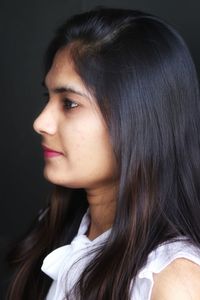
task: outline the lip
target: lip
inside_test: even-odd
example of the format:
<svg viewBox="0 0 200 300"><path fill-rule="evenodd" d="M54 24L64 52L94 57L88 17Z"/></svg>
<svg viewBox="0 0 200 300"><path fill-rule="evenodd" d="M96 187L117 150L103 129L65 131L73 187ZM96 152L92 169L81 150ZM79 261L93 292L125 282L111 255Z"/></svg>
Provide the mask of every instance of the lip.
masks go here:
<svg viewBox="0 0 200 300"><path fill-rule="evenodd" d="M44 156L45 158L49 158L58 156L63 155L63 153L52 149L44 145L42 145Z"/></svg>

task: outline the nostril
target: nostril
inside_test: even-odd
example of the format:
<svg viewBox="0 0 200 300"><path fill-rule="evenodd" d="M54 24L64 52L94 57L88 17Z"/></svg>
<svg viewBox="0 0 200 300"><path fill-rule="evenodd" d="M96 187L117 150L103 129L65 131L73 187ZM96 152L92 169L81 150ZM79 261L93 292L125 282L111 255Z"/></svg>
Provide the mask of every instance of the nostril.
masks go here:
<svg viewBox="0 0 200 300"><path fill-rule="evenodd" d="M46 107L37 117L34 121L33 124L33 128L38 134L42 135L44 134L53 135L56 133L57 129L57 123L58 119L56 118L55 117L55 111Z"/></svg>
<svg viewBox="0 0 200 300"><path fill-rule="evenodd" d="M51 118L51 120L48 118L44 118L44 116L43 115L39 115L37 119L33 122L33 128L38 134L42 135L44 134L53 135L55 134L57 130L57 126L55 122Z"/></svg>

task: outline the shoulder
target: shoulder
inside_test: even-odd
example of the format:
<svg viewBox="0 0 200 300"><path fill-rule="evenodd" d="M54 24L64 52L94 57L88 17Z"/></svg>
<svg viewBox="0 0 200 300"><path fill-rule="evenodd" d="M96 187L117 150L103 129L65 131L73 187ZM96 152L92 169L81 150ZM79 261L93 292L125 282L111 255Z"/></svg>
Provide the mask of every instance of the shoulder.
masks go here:
<svg viewBox="0 0 200 300"><path fill-rule="evenodd" d="M200 300L200 265L197 264L188 259L182 258L177 258L172 262L162 271L158 274L154 274L154 283L152 292L151 296L151 300L158 300L162 299L169 300Z"/></svg>

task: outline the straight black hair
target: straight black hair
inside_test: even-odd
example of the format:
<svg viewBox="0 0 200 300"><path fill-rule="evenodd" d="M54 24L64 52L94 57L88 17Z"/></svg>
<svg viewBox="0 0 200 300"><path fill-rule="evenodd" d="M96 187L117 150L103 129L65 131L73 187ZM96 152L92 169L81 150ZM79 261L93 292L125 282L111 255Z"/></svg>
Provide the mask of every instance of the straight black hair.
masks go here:
<svg viewBox="0 0 200 300"><path fill-rule="evenodd" d="M86 268L74 288L76 299L85 300L115 300L130 300L130 289L138 272L144 265L150 252L160 244L184 236L192 243L200 247L200 111L199 85L194 64L188 49L183 39L171 25L154 15L136 10L100 8L71 17L57 31L47 50L45 61L45 76L51 67L55 55L59 49L70 49L70 54L76 70L86 87L95 98L107 125L112 146L117 160L119 176L119 190L116 201L117 205L114 223L107 243L98 250L95 257ZM45 214L37 220L34 228L15 250L11 260L18 266L8 296L8 300L44 299L51 282L40 269L43 258L55 248L71 242L77 231L82 217L88 206L86 195L84 189L72 189L65 187L56 186ZM66 295L66 299L71 299L71 295Z"/></svg>

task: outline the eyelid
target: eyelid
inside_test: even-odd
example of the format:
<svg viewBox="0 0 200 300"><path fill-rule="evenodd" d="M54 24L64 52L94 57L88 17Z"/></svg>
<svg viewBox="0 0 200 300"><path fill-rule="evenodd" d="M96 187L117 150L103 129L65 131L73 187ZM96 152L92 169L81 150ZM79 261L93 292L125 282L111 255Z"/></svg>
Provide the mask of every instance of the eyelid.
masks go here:
<svg viewBox="0 0 200 300"><path fill-rule="evenodd" d="M72 100L68 98L64 98L62 101L63 103L64 109L69 110L76 108L80 105L79 104ZM70 104L68 103L73 104L74 104L76 105L69 108L67 107L67 103Z"/></svg>
<svg viewBox="0 0 200 300"><path fill-rule="evenodd" d="M80 106L80 104L75 101L74 100L69 98L70 97L64 97L61 101L64 107L64 109L68 110L73 109ZM49 101L49 92L44 92L43 95L43 97L47 98L45 99L45 103L46 105ZM76 105L70 108L66 108L67 104L66 106L67 101L69 104L69 102L73 104L74 104Z"/></svg>

